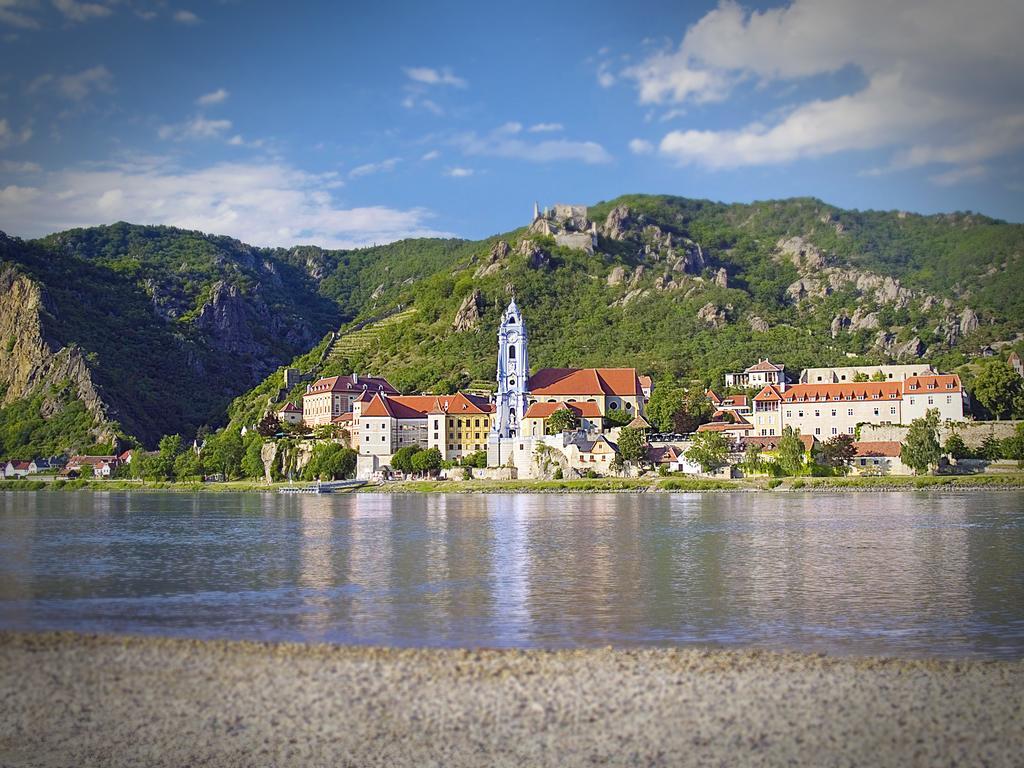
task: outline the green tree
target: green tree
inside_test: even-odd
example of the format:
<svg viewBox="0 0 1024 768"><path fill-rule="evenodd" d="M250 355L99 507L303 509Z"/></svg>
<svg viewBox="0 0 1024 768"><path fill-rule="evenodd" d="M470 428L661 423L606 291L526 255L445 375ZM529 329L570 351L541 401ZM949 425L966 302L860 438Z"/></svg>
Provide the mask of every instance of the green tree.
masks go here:
<svg viewBox="0 0 1024 768"><path fill-rule="evenodd" d="M1024 468L1024 422L1017 425L1013 436L1007 439L1005 449L1007 458L1014 459L1018 462L1018 467Z"/></svg>
<svg viewBox="0 0 1024 768"><path fill-rule="evenodd" d="M743 466L746 471L751 473L763 471L764 467L764 461L762 457L762 447L755 443L749 443L746 447L743 462Z"/></svg>
<svg viewBox="0 0 1024 768"><path fill-rule="evenodd" d="M837 434L824 443L821 450L821 459L826 466L845 469L849 466L849 462L856 456L856 449L854 445L854 436L847 434Z"/></svg>
<svg viewBox="0 0 1024 768"><path fill-rule="evenodd" d="M788 426L784 428L779 441L777 452L777 464L784 475L799 475L805 470L805 449L803 443L800 439L800 432Z"/></svg>
<svg viewBox="0 0 1024 768"><path fill-rule="evenodd" d="M182 440L179 434L163 436L159 443L159 450L154 463L154 474L157 479L169 480L174 478L175 460L181 452Z"/></svg>
<svg viewBox="0 0 1024 768"><path fill-rule="evenodd" d="M979 450L980 455L985 459L989 461L994 461L1003 458L1003 446L1002 441L992 435L987 435L983 441Z"/></svg>
<svg viewBox="0 0 1024 768"><path fill-rule="evenodd" d="M956 460L967 458L970 452L967 446L959 434L952 433L947 439L943 447L944 452L950 457Z"/></svg>
<svg viewBox="0 0 1024 768"><path fill-rule="evenodd" d="M639 464L645 462L647 458L647 446L646 437L643 431L633 428L627 427L623 427L620 432L618 442L618 448L623 460L627 462Z"/></svg>
<svg viewBox="0 0 1024 768"><path fill-rule="evenodd" d="M900 457L902 462L919 474L927 473L930 467L938 464L941 457L941 448L938 441L937 433L939 422L939 413L937 409L929 409L923 417L913 420L910 425L904 442L901 448Z"/></svg>
<svg viewBox="0 0 1024 768"><path fill-rule="evenodd" d="M866 373L862 372L857 372L853 377L852 382L865 382L869 381L869 377Z"/></svg>
<svg viewBox="0 0 1024 768"><path fill-rule="evenodd" d="M394 470L399 471L406 475L410 475L414 470L412 462L412 457L420 450L414 446L406 446L401 448L393 455L390 466Z"/></svg>
<svg viewBox="0 0 1024 768"><path fill-rule="evenodd" d="M357 454L354 450L335 443L323 443L315 446L310 459L303 471L303 478L309 480L332 480L347 479L353 476L356 468Z"/></svg>
<svg viewBox="0 0 1024 768"><path fill-rule="evenodd" d="M974 379L973 390L974 397L996 420L1010 418L1013 414L1024 385L1024 380L1006 363L1000 360L988 360Z"/></svg>
<svg viewBox="0 0 1024 768"><path fill-rule="evenodd" d="M674 431L683 434L689 434L695 432L700 425L707 422L713 412L713 405L707 396L703 386L695 385L685 390L682 406L673 413L672 420L672 427Z"/></svg>
<svg viewBox="0 0 1024 768"><path fill-rule="evenodd" d="M556 409L547 420L547 430L548 434L559 434L565 431L569 431L577 429L579 425L578 413L567 407Z"/></svg>
<svg viewBox="0 0 1024 768"><path fill-rule="evenodd" d="M462 465L469 467L481 468L482 469L487 467L487 453L483 449L466 455L461 460Z"/></svg>
<svg viewBox="0 0 1024 768"><path fill-rule="evenodd" d="M241 471L247 477L260 479L266 475L261 453L264 441L259 430L248 432L243 441L244 451L241 461Z"/></svg>
<svg viewBox="0 0 1024 768"><path fill-rule="evenodd" d="M436 448L431 448L426 450L422 450L413 455L412 460L413 469L422 474L427 474L435 472L441 468L442 458L440 451Z"/></svg>
<svg viewBox="0 0 1024 768"><path fill-rule="evenodd" d="M212 470L222 473L226 479L234 479L241 476L241 463L244 452L243 440L239 431L227 428L208 439L205 451L208 457L208 467Z"/></svg>
<svg viewBox="0 0 1024 768"><path fill-rule="evenodd" d="M174 475L177 480L188 480L200 478L203 473L201 461L199 456L194 450L186 449L177 456L174 462Z"/></svg>
<svg viewBox="0 0 1024 768"><path fill-rule="evenodd" d="M670 432L673 428L673 418L676 412L682 408L686 391L673 376L669 375L656 382L645 411L647 418L655 429L661 432Z"/></svg>
<svg viewBox="0 0 1024 768"><path fill-rule="evenodd" d="M880 370L878 370L871 376L870 380L873 382L884 382L888 380L885 373Z"/></svg>
<svg viewBox="0 0 1024 768"><path fill-rule="evenodd" d="M690 447L685 453L686 458L699 464L703 472L708 473L713 472L726 464L729 450L728 440L719 432L705 431L696 433Z"/></svg>

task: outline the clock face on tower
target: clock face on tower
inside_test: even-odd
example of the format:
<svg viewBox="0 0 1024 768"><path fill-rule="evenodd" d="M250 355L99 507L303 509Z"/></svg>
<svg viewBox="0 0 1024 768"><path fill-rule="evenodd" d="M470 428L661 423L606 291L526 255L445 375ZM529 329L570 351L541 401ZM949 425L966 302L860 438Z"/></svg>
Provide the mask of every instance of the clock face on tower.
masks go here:
<svg viewBox="0 0 1024 768"><path fill-rule="evenodd" d="M519 338L517 332L512 332L507 336L509 344L516 344Z"/></svg>

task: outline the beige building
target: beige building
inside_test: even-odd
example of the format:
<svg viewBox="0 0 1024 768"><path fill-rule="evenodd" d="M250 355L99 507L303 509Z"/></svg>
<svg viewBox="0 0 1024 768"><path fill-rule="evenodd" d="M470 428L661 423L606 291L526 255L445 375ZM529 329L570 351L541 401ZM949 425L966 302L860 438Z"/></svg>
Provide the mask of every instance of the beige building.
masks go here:
<svg viewBox="0 0 1024 768"><path fill-rule="evenodd" d="M598 432L602 430L603 418L597 403L588 402L560 403L539 402L530 405L525 414L522 424L522 435L532 437L539 437L546 434L547 424L548 419L558 410L570 410L575 413L580 429L590 432Z"/></svg>
<svg viewBox="0 0 1024 768"><path fill-rule="evenodd" d="M602 416L614 411L621 411L632 417L643 414L646 400L640 379L634 368L591 368L587 369L539 369L528 381L528 405L539 403L595 404Z"/></svg>
<svg viewBox="0 0 1024 768"><path fill-rule="evenodd" d="M599 435L593 439L580 440L568 443L563 452L568 461L569 468L584 473L591 470L601 475L607 475L617 454L617 447L603 435Z"/></svg>
<svg viewBox="0 0 1024 768"><path fill-rule="evenodd" d="M482 397L460 393L453 395L390 396L378 393L372 396L358 397L354 404L352 423L352 444L358 446L359 454L378 457L381 466L386 465L395 452L407 446L423 448L438 448L445 460L455 460L476 451L485 450L495 406Z"/></svg>
<svg viewBox="0 0 1024 768"><path fill-rule="evenodd" d="M303 414L302 409L295 405L294 403L288 402L278 410L277 415L280 422L284 424L297 425L303 423Z"/></svg>
<svg viewBox="0 0 1024 768"><path fill-rule="evenodd" d="M754 399L753 428L752 435L763 436L781 435L783 428L787 426L823 441L839 434L855 434L858 424L908 424L931 409L938 410L941 421L964 421L967 399L958 375L930 374L910 377L900 381L812 384L797 384L782 392L766 386Z"/></svg>
<svg viewBox="0 0 1024 768"><path fill-rule="evenodd" d="M302 420L305 425L312 427L330 424L334 418L353 410L353 404L360 395L380 393L397 396L398 392L385 378L362 376L353 373L347 376L336 376L319 379L308 386L302 400Z"/></svg>
<svg viewBox="0 0 1024 768"><path fill-rule="evenodd" d="M932 366L924 363L904 365L875 365L809 368L802 371L798 382L802 384L835 383L853 382L857 378L880 379L886 381L903 381L909 377L935 373Z"/></svg>
<svg viewBox="0 0 1024 768"><path fill-rule="evenodd" d="M848 462L851 473L857 475L905 475L912 474L912 470L904 465L900 457L901 443L893 441L877 441L875 442L855 442L856 456Z"/></svg>

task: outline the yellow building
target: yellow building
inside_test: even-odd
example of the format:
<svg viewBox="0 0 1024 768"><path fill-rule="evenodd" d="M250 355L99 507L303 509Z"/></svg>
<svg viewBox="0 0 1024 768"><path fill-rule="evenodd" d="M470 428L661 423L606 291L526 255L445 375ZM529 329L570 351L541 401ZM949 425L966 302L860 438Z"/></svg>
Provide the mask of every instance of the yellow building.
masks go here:
<svg viewBox="0 0 1024 768"><path fill-rule="evenodd" d="M624 368L554 369L539 369L528 381L528 404L540 403L595 404L602 416L617 411L624 411L630 418L643 414L646 400L641 382L634 368Z"/></svg>

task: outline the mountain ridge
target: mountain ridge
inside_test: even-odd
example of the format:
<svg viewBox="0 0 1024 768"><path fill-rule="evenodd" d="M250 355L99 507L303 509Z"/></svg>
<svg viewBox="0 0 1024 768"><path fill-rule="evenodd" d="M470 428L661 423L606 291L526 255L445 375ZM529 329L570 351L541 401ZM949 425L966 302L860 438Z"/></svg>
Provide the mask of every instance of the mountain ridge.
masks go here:
<svg viewBox="0 0 1024 768"><path fill-rule="evenodd" d="M838 362L850 356L873 361L923 355L950 369L986 344L1024 334L1024 298L1015 286L1023 272L1024 227L971 213L931 215L845 211L810 197L736 205L668 196L628 195L591 205L586 213L597 229L595 253L559 245L525 226L478 241L420 238L346 252L309 246L258 248L231 238L165 227L119 224L62 232L31 241L0 237L0 270L37 286L40 335L51 342L41 357L78 354L78 373L88 375L95 398L83 379L72 382L85 411L95 422L54 448L81 449L85 440L137 439L150 446L164 432L194 433L205 425L249 423L262 409L300 391L284 392L282 366L298 366L311 375L352 371L389 375L402 390L449 391L493 378L493 331L510 291L515 291L531 330L531 361L544 366L629 364L657 375L671 372L711 380L760 356L782 357L792 366ZM30 405L46 388L64 391L56 373L17 378L28 358L14 329L33 323L0 304L0 388L0 455L15 455L41 446L30 435L53 419L40 404ZM374 342L329 357L320 354L336 333L400 306L417 310L375 333Z"/></svg>

